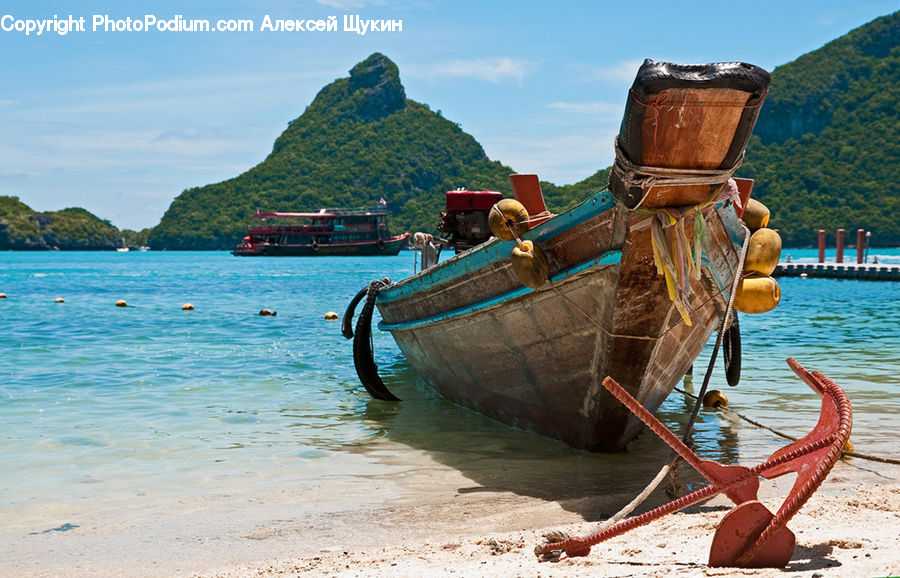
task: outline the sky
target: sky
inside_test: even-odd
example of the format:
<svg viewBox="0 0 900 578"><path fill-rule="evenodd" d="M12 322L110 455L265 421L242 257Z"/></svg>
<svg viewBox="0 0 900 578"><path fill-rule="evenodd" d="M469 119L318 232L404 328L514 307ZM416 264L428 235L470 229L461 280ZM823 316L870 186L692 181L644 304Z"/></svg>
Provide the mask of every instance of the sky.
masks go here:
<svg viewBox="0 0 900 578"><path fill-rule="evenodd" d="M319 90L374 52L382 52L396 63L408 98L425 103L478 140L491 159L558 184L575 183L610 165L628 89L643 58L685 63L747 61L771 71L876 18L900 10L900 0L757 0L749 3L724 0L641 1L571 0L423 0L117 1L3 0L0 4L0 195L15 196L39 212L81 206L118 227L137 230L158 224L169 205L183 190L233 178L263 161L288 123L302 114ZM252 30L189 32L189 21L208 20L212 28L252 24ZM360 21L398 22L400 30L348 30L359 16ZM303 31L274 29L278 20L303 21ZM315 30L315 22L335 17L336 29ZM70 25L68 33L61 24L84 18L84 31ZM305 210L313 207L277 207L272 210ZM459 183L475 190L480 183Z"/></svg>

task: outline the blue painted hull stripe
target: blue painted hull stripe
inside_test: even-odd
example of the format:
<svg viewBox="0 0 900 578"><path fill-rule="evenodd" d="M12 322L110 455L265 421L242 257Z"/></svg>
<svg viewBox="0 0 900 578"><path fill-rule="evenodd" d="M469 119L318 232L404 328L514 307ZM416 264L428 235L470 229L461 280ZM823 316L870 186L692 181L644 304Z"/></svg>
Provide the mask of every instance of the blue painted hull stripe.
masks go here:
<svg viewBox="0 0 900 578"><path fill-rule="evenodd" d="M507 259L514 245L514 241L496 241L451 258L434 267L382 290L378 296L378 301L384 303L398 301L416 294L429 291L438 286L496 263ZM615 200L609 192L601 191L570 210L558 215L527 232L522 238L541 242L583 223L615 206Z"/></svg>
<svg viewBox="0 0 900 578"><path fill-rule="evenodd" d="M499 296L491 298L460 308L424 318L400 323L389 324L382 321L378 324L378 328L383 331L391 331L412 328L448 320L453 318L498 305L517 298L534 291L533 289L524 286ZM559 273L550 279L551 284L578 274L590 268L616 264L621 262L621 251L611 251L595 259L587 261Z"/></svg>
<svg viewBox="0 0 900 578"><path fill-rule="evenodd" d="M534 291L533 289L524 286L499 296L484 300L471 305L424 318L410 321L390 324L380 321L377 328L382 331L390 331L410 329L443 321L492 307L517 298ZM557 274L550 279L551 284L578 274L591 268L621 263L621 251L610 251L598 258L587 261ZM702 264L713 277L720 291L725 289L715 270L711 267L707 255L702 255Z"/></svg>

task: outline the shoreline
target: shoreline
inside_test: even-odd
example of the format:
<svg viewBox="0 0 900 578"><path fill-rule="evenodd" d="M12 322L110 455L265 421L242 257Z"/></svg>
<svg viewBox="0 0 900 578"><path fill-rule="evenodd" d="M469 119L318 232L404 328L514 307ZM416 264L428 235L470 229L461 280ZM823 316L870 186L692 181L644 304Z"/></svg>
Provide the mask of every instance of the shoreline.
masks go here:
<svg viewBox="0 0 900 578"><path fill-rule="evenodd" d="M787 526L796 534L797 546L788 568L752 570L706 567L714 529L732 504L720 495L595 546L587 557L540 563L532 552L546 531L561 529L576 537L586 535L636 495L635 488L622 486L615 492L592 490L584 485L574 494L559 486L553 496L498 484L437 461L428 452L401 448L386 440L372 450L383 456L377 471L362 470L355 481L288 486L281 483L243 487L237 484L195 496L150 495L100 507L95 502L31 512L29 516L4 515L0 538L7 545L0 571L3 576L170 576L208 578L284 576L560 576L777 576L887 576L900 574L900 466L877 464L853 458L840 461L814 495ZM774 513L794 483L792 474L771 481L761 480L760 500ZM633 514L638 514L668 501L661 487ZM687 485L694 484L689 467L683 467L680 479ZM653 476L639 475L644 484Z"/></svg>
<svg viewBox="0 0 900 578"><path fill-rule="evenodd" d="M427 506L410 520L407 511L395 522L410 533L410 538L376 547L358 545L353 539L337 541L306 555L200 570L183 575L198 578L228 578L282 575L395 577L400 576L517 576L572 577L589 575L616 576L743 576L772 577L790 575L827 577L852 576L895 576L900 574L900 467L889 466L889 473L858 469L844 461L839 463L823 485L788 524L798 540L790 563L783 569L712 568L706 565L715 528L733 504L721 495L594 546L588 556L539 563L533 551L547 531L561 529L573 536L585 536L596 530L598 521L576 521L577 516L556 512L558 524L552 523L554 502L540 504L520 496L485 497L476 516L466 511L472 505ZM793 484L793 475L774 483L762 481L760 500L774 513ZM437 525L429 525L426 512L442 515Z"/></svg>
<svg viewBox="0 0 900 578"><path fill-rule="evenodd" d="M545 532L559 528L574 536L587 535L596 529L597 521L576 521L574 516L556 515L561 524L553 525L553 503L536 504L521 497L499 496L481 499L479 514L473 516L458 504L444 507L429 505L423 509L442 516L442 521L429 527L425 511L411 517L406 511L395 521L413 537L378 547L361 547L351 535L307 555L266 560L260 563L215 568L191 572L185 576L225 578L292 575L317 576L512 576L573 577L587 574L609 576L747 576L770 577L790 575L817 576L896 576L900 571L900 468L893 467L889 475L856 470L849 464L840 462L820 489L788 524L798 541L789 565L783 569L714 568L706 566L713 532L732 504L721 495L595 546L587 557L564 558L559 562L539 562L533 552ZM760 491L761 500L774 512L793 483L793 475L770 486L765 481Z"/></svg>

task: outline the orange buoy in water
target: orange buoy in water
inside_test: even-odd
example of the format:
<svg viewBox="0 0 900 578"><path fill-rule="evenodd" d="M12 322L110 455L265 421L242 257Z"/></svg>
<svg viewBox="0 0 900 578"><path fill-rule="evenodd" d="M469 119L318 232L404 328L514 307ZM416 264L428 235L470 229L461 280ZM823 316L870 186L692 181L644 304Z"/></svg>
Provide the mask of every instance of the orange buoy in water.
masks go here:
<svg viewBox="0 0 900 578"><path fill-rule="evenodd" d="M337 320L339 317L337 313L332 311L330 311L325 314L325 319L328 320Z"/></svg>
<svg viewBox="0 0 900 578"><path fill-rule="evenodd" d="M7 296L5 293L0 293L0 299L4 299L8 297Z"/></svg>
<svg viewBox="0 0 900 578"><path fill-rule="evenodd" d="M56 304L57 303L63 303L65 302L63 298L59 297L55 299Z"/></svg>
<svg viewBox="0 0 900 578"><path fill-rule="evenodd" d="M709 390L704 396L702 400L704 407L711 408L728 407L728 402L727 397L719 390Z"/></svg>
<svg viewBox="0 0 900 578"><path fill-rule="evenodd" d="M194 306L190 303L186 303L182 306L182 310L187 311L189 311L194 310Z"/></svg>
<svg viewBox="0 0 900 578"><path fill-rule="evenodd" d="M115 304L118 307L127 307L127 302L124 300L120 300L117 300Z"/></svg>
<svg viewBox="0 0 900 578"><path fill-rule="evenodd" d="M259 315L262 316L276 316L277 312L269 310L270 309L264 308L260 310Z"/></svg>

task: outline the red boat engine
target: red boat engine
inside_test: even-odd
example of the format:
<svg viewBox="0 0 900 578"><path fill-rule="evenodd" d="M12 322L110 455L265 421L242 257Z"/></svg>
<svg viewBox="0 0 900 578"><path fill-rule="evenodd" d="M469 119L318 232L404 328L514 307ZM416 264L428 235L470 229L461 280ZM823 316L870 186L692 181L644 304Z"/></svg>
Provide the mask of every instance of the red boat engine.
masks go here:
<svg viewBox="0 0 900 578"><path fill-rule="evenodd" d="M464 251L488 240L491 236L488 220L489 212L494 205L503 198L503 193L492 191L471 191L458 189L453 191L446 191L446 210L441 212L440 230L448 236L450 245L454 247L456 253Z"/></svg>

